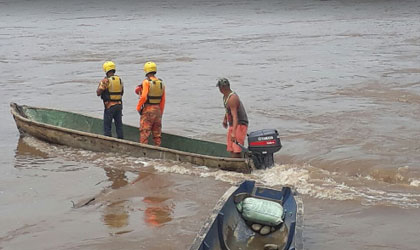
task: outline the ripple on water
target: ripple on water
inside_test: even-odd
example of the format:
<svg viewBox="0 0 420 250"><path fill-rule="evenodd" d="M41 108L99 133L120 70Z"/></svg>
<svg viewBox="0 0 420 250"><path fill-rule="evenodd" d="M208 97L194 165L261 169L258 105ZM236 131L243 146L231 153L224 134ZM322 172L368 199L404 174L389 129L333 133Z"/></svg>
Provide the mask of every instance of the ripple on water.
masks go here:
<svg viewBox="0 0 420 250"><path fill-rule="evenodd" d="M293 164L277 164L272 168L265 170L255 170L250 174L246 174L212 169L205 166L196 166L191 164L143 158L126 157L111 153L103 153L77 149L59 145L54 145L43 142L31 137L25 137L24 141L41 152L46 153L48 157L61 157L65 159L77 159L77 161L90 163L105 168L113 169L117 166L127 172L136 172L140 169L146 169L162 174L169 174L190 175L202 178L210 178L231 184L237 184L246 179L255 181L263 185L272 187L291 186L300 194L320 199L343 200L357 200L366 205L372 205L379 204L404 207L420 207L420 192L416 187L420 187L420 180L413 179L406 185L391 185L368 176L347 176L339 173L317 168L308 164L299 165ZM76 171L85 167L78 167L75 162L68 163L62 162L61 166L45 171ZM20 167L37 167L52 159L30 159L31 164L24 164L26 159L21 159ZM407 191L407 186L413 187Z"/></svg>

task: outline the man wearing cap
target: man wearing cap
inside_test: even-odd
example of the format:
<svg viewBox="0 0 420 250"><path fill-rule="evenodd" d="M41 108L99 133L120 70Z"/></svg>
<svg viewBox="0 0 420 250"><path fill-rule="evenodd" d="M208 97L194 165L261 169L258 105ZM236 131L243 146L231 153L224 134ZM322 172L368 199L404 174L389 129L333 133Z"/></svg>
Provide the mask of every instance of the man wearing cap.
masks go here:
<svg viewBox="0 0 420 250"><path fill-rule="evenodd" d="M122 82L119 76L115 75L116 68L115 63L111 61L108 61L103 64L103 69L107 76L100 82L98 87L96 91L97 96L101 96L104 104L104 116L103 120L104 130L104 136L112 136L111 130L112 124L112 120L114 120L116 129L117 136L119 139L123 139L122 109L122 96L124 91Z"/></svg>
<svg viewBox="0 0 420 250"><path fill-rule="evenodd" d="M223 101L226 112L223 120L222 124L224 128L228 128L227 137L227 151L231 153L231 157L236 158L241 158L241 149L236 143L244 144L245 139L247 132L248 124L248 120L246 112L244 107L237 94L231 90L229 81L225 78L218 79L217 86L223 95Z"/></svg>

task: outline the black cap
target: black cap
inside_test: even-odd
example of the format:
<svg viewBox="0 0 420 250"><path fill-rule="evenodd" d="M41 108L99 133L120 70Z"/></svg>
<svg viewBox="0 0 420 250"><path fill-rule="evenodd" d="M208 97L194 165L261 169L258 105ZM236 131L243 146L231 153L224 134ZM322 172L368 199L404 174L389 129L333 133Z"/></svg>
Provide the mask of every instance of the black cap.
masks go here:
<svg viewBox="0 0 420 250"><path fill-rule="evenodd" d="M225 86L230 86L230 84L227 78L220 78L217 83L216 86L216 87Z"/></svg>

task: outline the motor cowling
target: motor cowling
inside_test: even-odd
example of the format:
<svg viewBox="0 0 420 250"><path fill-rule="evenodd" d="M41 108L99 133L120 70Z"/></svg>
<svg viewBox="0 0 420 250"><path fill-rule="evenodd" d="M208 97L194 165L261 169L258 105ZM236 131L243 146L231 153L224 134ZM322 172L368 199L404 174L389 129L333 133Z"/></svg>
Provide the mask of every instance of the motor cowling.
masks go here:
<svg viewBox="0 0 420 250"><path fill-rule="evenodd" d="M273 129L265 129L261 130L255 131L248 134L248 150L250 151L251 155L254 165L257 169L263 169L270 168L274 165L274 161L273 154L281 149L282 147L279 135L277 130Z"/></svg>

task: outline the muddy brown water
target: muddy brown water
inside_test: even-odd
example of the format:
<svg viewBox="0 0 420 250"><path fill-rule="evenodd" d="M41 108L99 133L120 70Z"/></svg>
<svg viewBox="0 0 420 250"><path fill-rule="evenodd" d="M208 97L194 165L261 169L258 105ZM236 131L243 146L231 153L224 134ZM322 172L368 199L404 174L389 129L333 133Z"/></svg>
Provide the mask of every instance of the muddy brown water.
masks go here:
<svg viewBox="0 0 420 250"><path fill-rule="evenodd" d="M303 243L306 249L418 249L420 225L420 69L420 3L416 1L251 1L123 1L118 4L108 1L0 1L0 64L3 70L2 79L0 161L0 249L188 249L196 233L218 199L230 186L249 178L269 187L292 186L302 198L305 206ZM137 125L139 118L135 110L137 99L133 89L143 79L142 64L150 59L158 63L158 75L166 82L168 99L163 121L164 131L223 142L225 130L221 126L223 111L221 96L215 86L218 77L227 77L243 101L250 119L250 131L266 128L278 128L284 148L275 155L276 166L266 171L256 171L249 175L213 170L200 166L131 157L83 150L45 143L29 136L20 137L9 111L9 102L66 110L101 117L103 105L94 93L98 82L103 76L101 65L106 60L114 60L126 87L123 122Z"/></svg>

